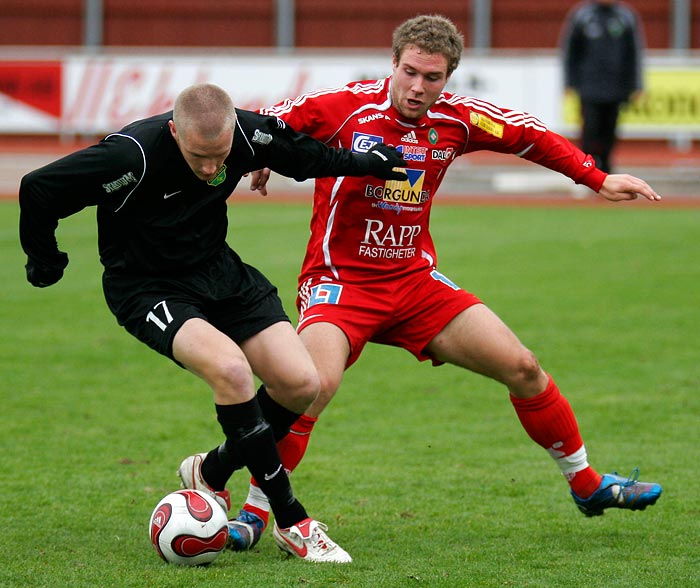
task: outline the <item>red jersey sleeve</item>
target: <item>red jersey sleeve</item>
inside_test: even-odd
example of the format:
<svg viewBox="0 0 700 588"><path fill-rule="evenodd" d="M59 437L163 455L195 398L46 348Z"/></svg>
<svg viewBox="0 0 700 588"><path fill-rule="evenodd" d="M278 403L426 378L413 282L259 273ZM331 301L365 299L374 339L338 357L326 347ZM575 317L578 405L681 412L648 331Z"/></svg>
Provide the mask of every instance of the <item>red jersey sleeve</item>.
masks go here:
<svg viewBox="0 0 700 588"><path fill-rule="evenodd" d="M470 136L465 151L487 150L513 154L563 174L572 179L577 183L585 185L598 192L607 174L596 168L593 158L585 154L567 139L549 129L538 119L530 114L520 111L501 108L481 100L453 95L445 101L460 109L462 120L469 123Z"/></svg>
<svg viewBox="0 0 700 588"><path fill-rule="evenodd" d="M321 141L329 143L334 139L334 134L343 122L343 117L347 115L348 109L352 110L352 93L347 86L343 88L322 90L308 93L293 99L287 99L269 108L259 111L263 114L279 117L296 131L308 134Z"/></svg>
<svg viewBox="0 0 700 588"><path fill-rule="evenodd" d="M595 191L599 191L607 175L596 167L593 157L584 153L565 138L547 129L524 155L523 158L559 172L573 179L576 183L585 185Z"/></svg>

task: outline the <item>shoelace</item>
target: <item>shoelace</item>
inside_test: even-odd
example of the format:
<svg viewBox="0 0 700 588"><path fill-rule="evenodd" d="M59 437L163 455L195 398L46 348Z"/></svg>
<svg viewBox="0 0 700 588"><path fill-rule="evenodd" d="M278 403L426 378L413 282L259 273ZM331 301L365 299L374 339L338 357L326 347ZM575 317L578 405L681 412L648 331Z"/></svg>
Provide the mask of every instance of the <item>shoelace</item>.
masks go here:
<svg viewBox="0 0 700 588"><path fill-rule="evenodd" d="M328 543L324 537L322 531L326 531L327 527L325 524L318 522L318 525L314 532L313 541L313 545L319 549L326 551L330 550L333 546Z"/></svg>
<svg viewBox="0 0 700 588"><path fill-rule="evenodd" d="M618 482L619 485L623 487L628 487L637 484L640 474L640 469L637 467L635 467L627 478L626 480ZM619 476L619 475L615 470L612 475Z"/></svg>

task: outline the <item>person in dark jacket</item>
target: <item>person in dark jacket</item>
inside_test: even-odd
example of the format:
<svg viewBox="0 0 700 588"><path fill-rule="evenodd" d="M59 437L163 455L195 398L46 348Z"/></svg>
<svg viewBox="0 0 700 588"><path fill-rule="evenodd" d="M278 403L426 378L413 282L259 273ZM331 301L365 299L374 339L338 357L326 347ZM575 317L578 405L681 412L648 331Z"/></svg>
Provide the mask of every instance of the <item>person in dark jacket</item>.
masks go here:
<svg viewBox="0 0 700 588"><path fill-rule="evenodd" d="M32 286L47 287L61 280L69 257L58 248L55 232L60 220L90 206L97 206L98 241L106 302L120 325L142 342L204 380L212 389L217 416L226 440L210 452L195 454L182 461L178 471L184 487L209 492L227 512L231 502L225 484L234 471L246 466L264 486L276 518L275 538L279 546L305 560L325 562L350 562L351 557L325 534L326 526L310 518L294 496L275 444L317 396L320 386L318 374L309 355L285 313L276 289L260 271L245 263L227 243L227 200L244 174L267 166L295 179L347 175L405 179L405 173L391 170L406 165L396 150L380 144L365 154L332 148L287 126L281 119L236 109L226 91L211 84L198 84L180 92L171 111L129 124L96 144L26 174L20 184L20 242L27 256L26 275ZM254 373L264 384L255 394Z"/></svg>
<svg viewBox="0 0 700 588"><path fill-rule="evenodd" d="M579 95L582 121L581 147L584 152L593 155L598 168L607 173L612 172L611 155L615 146L619 112L622 105L638 96L643 89L642 70L642 61L644 46L644 35L641 21L635 10L630 6L617 0L588 0L577 5L569 12L562 33L560 43L563 55L565 87Z"/></svg>

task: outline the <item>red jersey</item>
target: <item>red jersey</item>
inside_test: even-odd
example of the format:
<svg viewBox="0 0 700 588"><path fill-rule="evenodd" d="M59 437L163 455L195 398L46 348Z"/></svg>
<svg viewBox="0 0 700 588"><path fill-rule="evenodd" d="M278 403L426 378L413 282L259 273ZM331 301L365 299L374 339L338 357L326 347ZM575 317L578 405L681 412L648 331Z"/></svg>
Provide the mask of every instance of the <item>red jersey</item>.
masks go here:
<svg viewBox="0 0 700 588"><path fill-rule="evenodd" d="M431 204L449 166L458 156L480 149L514 154L564 174L598 192L607 174L595 168L593 160L530 114L498 107L481 100L444 92L421 119L406 119L393 107L390 95L391 76L383 80L355 82L341 88L312 92L261 111L281 118L293 128L332 145L364 153L379 141L396 146L407 162L406 181L388 181L367 177L322 178L316 180L310 238L301 270L300 284L309 276L324 275L339 281L357 283L398 278L437 266L437 258L429 227Z"/></svg>

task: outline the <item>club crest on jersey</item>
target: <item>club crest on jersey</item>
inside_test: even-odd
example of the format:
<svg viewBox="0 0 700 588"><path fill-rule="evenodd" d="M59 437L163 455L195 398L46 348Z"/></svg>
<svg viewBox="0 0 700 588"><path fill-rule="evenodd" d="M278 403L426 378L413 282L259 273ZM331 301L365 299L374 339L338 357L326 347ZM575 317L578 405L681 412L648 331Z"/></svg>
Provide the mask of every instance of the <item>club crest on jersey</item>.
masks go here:
<svg viewBox="0 0 700 588"><path fill-rule="evenodd" d="M354 132L352 142L352 151L358 153L366 153L375 145L379 143L383 143L384 141L383 137L364 133Z"/></svg>
<svg viewBox="0 0 700 588"><path fill-rule="evenodd" d="M382 186L370 185L366 185L365 196L371 198L386 202L402 204L421 204L427 202L430 197L429 191L423 190L425 171L421 170L407 168L403 168L407 176L407 180L388 180Z"/></svg>
<svg viewBox="0 0 700 588"><path fill-rule="evenodd" d="M226 171L227 167L226 164L222 164L217 173L215 177L207 181L207 184L211 186L218 186L223 183L226 179Z"/></svg>

